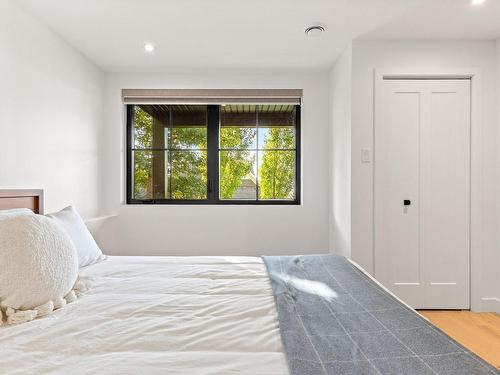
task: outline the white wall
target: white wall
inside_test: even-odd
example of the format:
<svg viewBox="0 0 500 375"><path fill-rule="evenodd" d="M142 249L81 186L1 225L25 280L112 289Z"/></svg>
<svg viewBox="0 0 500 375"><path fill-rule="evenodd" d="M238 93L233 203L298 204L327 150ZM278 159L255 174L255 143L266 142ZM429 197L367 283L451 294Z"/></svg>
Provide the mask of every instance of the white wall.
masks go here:
<svg viewBox="0 0 500 375"><path fill-rule="evenodd" d="M352 72L352 45L350 44L341 55L330 72L331 140L331 164L330 168L331 174L331 181L330 234L330 248L332 252L348 257L351 255L351 134L351 102Z"/></svg>
<svg viewBox="0 0 500 375"><path fill-rule="evenodd" d="M497 150L496 176L497 180L495 196L497 197L496 206L497 220L495 226L497 238L496 241L497 245L495 253L496 253L496 258L491 260L490 272L493 271L496 276L496 280L493 280L493 284L488 289L486 293L487 302L485 308L486 309L500 313L500 229L500 151ZM496 42L496 93L497 137L496 144L500 146L500 37Z"/></svg>
<svg viewBox="0 0 500 375"><path fill-rule="evenodd" d="M328 74L289 72L208 72L187 72L144 74L111 74L106 77L105 104L106 112L102 147L103 151L103 209L106 214L118 214L114 218L107 220L96 233L97 238L109 254L163 254L202 255L235 254L240 255L310 253L329 252L329 107ZM124 107L121 100L122 88L301 88L305 91L302 112L302 204L298 206L238 206L124 205L125 195L125 130Z"/></svg>
<svg viewBox="0 0 500 375"><path fill-rule="evenodd" d="M46 212L59 209L73 203L85 218L95 215L99 209L98 159L100 126L102 121L102 75L97 68L47 28L10 1L1 1L0 6L0 188L45 188Z"/></svg>
<svg viewBox="0 0 500 375"><path fill-rule="evenodd" d="M452 68L475 68L480 70L482 79L481 105L482 119L482 134L479 143L482 160L481 181L482 214L480 218L481 226L479 263L480 261L480 285L472 285L480 293L483 303L482 308L491 309L485 298L500 295L498 256L500 246L499 235L499 214L498 173L499 169L497 148L498 144L498 126L495 94L496 76L495 58L496 48L494 42L483 41L457 42L452 41L432 42L419 41L411 42L385 42L355 41L353 47L352 127L352 258L373 273L373 164L361 164L358 156L362 147L373 148L373 79L374 69L423 71Z"/></svg>

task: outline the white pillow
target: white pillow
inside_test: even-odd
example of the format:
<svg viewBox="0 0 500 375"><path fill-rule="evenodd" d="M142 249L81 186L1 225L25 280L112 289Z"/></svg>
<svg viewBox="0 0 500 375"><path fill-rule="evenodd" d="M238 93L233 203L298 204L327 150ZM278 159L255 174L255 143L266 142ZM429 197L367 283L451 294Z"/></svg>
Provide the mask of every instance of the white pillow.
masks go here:
<svg viewBox="0 0 500 375"><path fill-rule="evenodd" d="M103 255L101 250L88 230L80 215L78 213L74 207L69 206L58 212L46 215L48 217L52 219L65 229L71 238L75 246L78 256L79 268L98 262L105 258Z"/></svg>
<svg viewBox="0 0 500 375"><path fill-rule="evenodd" d="M75 293L73 289L78 276L78 260L75 248L68 234L53 221L41 215L23 215L0 221L0 307L7 317L6 321L11 324L25 322L49 314L53 310L61 307L75 299ZM2 321L2 315L0 311L0 325Z"/></svg>
<svg viewBox="0 0 500 375"><path fill-rule="evenodd" d="M34 214L30 209L26 208L20 208L18 209L0 210L0 220L4 220L10 218L18 216L29 215L34 215Z"/></svg>

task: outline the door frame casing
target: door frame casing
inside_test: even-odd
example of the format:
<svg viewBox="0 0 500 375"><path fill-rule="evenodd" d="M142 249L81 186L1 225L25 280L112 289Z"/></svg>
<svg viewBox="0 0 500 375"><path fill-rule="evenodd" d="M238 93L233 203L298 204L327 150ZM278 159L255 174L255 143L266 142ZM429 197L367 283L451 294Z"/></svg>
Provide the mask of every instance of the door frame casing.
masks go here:
<svg viewBox="0 0 500 375"><path fill-rule="evenodd" d="M482 311L481 286L482 233L482 108L482 86L480 69L474 68L440 69L374 69L373 134L373 156L375 152L376 142L375 136L376 120L376 110L384 80L390 79L407 80L445 80L470 79L471 83L470 126L470 197L469 270L469 294L471 311ZM372 190L373 195L372 220L373 229L372 248L373 264L375 264L375 178L376 170L375 166L376 160L374 159L373 169Z"/></svg>

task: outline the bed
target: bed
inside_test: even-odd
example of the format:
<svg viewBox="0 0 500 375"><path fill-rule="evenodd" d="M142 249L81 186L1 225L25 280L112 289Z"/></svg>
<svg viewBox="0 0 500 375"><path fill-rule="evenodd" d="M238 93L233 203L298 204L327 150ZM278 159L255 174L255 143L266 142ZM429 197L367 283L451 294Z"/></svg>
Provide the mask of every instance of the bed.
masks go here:
<svg viewBox="0 0 500 375"><path fill-rule="evenodd" d="M86 295L49 316L24 324L0 327L0 374L188 374L192 375L247 374L291 375L340 374L499 374L496 370L455 342L393 296L355 265L341 257L128 257L110 256L106 260L81 269L80 274L91 282L92 288ZM39 213L43 213L43 193L39 191L4 191L0 196L0 207L28 207ZM401 334L397 340L406 348L404 354L396 351L387 337ZM336 292L333 303L325 303L322 287ZM430 341L422 340L422 329L430 330L433 336ZM18 199L24 193L24 199L6 203L14 194ZM385 312L396 312L404 314L388 316ZM305 284L297 284L297 280L310 280Z"/></svg>
<svg viewBox="0 0 500 375"><path fill-rule="evenodd" d="M175 257L108 257L106 261L84 268L81 274L91 279L92 289L86 296L45 318L0 330L2 349L0 353L0 373L19 374L69 373L74 374L102 374L106 368L112 374L137 374L139 368L144 374L177 374L288 374L285 356L282 347L274 300L263 262L259 258L213 257L179 258Z"/></svg>

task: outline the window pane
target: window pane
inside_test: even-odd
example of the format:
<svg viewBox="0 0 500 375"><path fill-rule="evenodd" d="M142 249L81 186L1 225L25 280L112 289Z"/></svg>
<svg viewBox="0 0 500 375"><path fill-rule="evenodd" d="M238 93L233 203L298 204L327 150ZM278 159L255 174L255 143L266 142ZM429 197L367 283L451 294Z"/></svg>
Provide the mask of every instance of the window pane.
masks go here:
<svg viewBox="0 0 500 375"><path fill-rule="evenodd" d="M259 169L258 173L259 179L259 199L268 200L270 199L291 200L295 199L295 151L260 151L258 155L259 165Z"/></svg>
<svg viewBox="0 0 500 375"><path fill-rule="evenodd" d="M175 105L171 106L172 132L172 137L171 144L167 148L178 149L206 149L207 145L207 105Z"/></svg>
<svg viewBox="0 0 500 375"><path fill-rule="evenodd" d="M168 189L166 167L168 164L168 155L167 151L133 151L133 169L134 173L133 178L133 199L163 199L168 197Z"/></svg>
<svg viewBox="0 0 500 375"><path fill-rule="evenodd" d="M253 151L220 151L220 199L247 199L256 200L256 153Z"/></svg>
<svg viewBox="0 0 500 375"><path fill-rule="evenodd" d="M170 177L171 191L171 199L177 199L198 200L207 198L207 155L206 151L171 151L171 173Z"/></svg>
<svg viewBox="0 0 500 375"><path fill-rule="evenodd" d="M220 112L220 149L256 149L257 106L253 105L226 105L221 107Z"/></svg>
<svg viewBox="0 0 500 375"><path fill-rule="evenodd" d="M207 151L166 151L133 151L134 168L133 185L133 199L182 199L195 200L207 198Z"/></svg>
<svg viewBox="0 0 500 375"><path fill-rule="evenodd" d="M153 121L153 117L140 106L135 106L134 109L133 127L134 147L137 148L152 148L152 137Z"/></svg>
<svg viewBox="0 0 500 375"><path fill-rule="evenodd" d="M207 145L207 105L136 105L134 108L134 120L133 124L134 148L139 149L206 149Z"/></svg>
<svg viewBox="0 0 500 375"><path fill-rule="evenodd" d="M258 120L258 148L262 150L265 149L295 149L295 107L290 105L263 105L259 107Z"/></svg>

